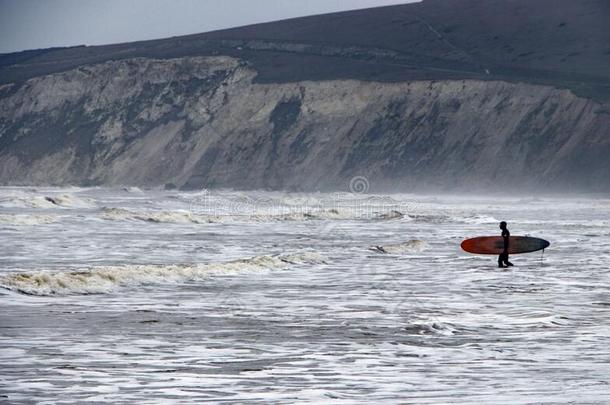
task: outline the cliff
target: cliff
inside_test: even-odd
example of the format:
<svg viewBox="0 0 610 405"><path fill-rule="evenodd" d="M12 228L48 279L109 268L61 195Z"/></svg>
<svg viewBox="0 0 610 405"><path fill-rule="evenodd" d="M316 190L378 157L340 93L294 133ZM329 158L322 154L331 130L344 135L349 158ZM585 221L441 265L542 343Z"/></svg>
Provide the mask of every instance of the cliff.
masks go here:
<svg viewBox="0 0 610 405"><path fill-rule="evenodd" d="M557 1L552 13L531 15L549 1L455 1L428 0L423 3L304 18L194 36L103 47L79 47L0 56L0 182L4 184L55 184L259 188L300 190L345 189L353 176L366 176L373 191L486 191L491 189L610 192L610 136L609 70L599 67L609 60L610 52L603 49L606 28L594 23L608 14L606 3L599 1ZM468 22L467 18L490 16L484 25ZM514 30L530 27L529 40ZM503 20L492 12L510 10Z"/></svg>

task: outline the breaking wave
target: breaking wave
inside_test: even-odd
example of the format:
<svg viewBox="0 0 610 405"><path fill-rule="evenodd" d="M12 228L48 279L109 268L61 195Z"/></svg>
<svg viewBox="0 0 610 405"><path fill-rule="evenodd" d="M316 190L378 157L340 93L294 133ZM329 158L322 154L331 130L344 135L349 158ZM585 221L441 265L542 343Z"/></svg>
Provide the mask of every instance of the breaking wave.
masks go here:
<svg viewBox="0 0 610 405"><path fill-rule="evenodd" d="M457 218L457 221L469 224L487 224L498 223L501 221L491 216L481 215L471 215L469 216L461 217Z"/></svg>
<svg viewBox="0 0 610 405"><path fill-rule="evenodd" d="M408 214L407 217L415 222L430 223L442 223L447 222L452 220L451 216L444 214Z"/></svg>
<svg viewBox="0 0 610 405"><path fill-rule="evenodd" d="M131 186L129 187L123 187L122 190L129 193L143 193L143 192L139 187Z"/></svg>
<svg viewBox="0 0 610 405"><path fill-rule="evenodd" d="M429 322L419 322L408 325L404 327L404 331L408 334L413 335L439 335L450 336L458 333L458 331L453 325L445 323L438 321L433 321Z"/></svg>
<svg viewBox="0 0 610 405"><path fill-rule="evenodd" d="M398 254L415 253L420 252L424 250L428 247L427 243L421 240L414 239L402 243L371 247L370 250L372 250L380 253L393 254Z"/></svg>
<svg viewBox="0 0 610 405"><path fill-rule="evenodd" d="M73 195L67 194L56 196L45 196L45 200L57 206L69 208L91 208L96 206L93 200L86 198L80 198Z"/></svg>
<svg viewBox="0 0 610 405"><path fill-rule="evenodd" d="M13 215L9 214L0 214L0 223L3 224L17 226L26 225L33 225L48 224L56 222L59 218L55 216L45 215L35 215L17 214Z"/></svg>
<svg viewBox="0 0 610 405"><path fill-rule="evenodd" d="M194 215L186 211L133 211L121 208L115 208L103 207L100 215L102 219L111 220L135 220L159 223L203 223L216 222L213 217L207 217L199 215Z"/></svg>
<svg viewBox="0 0 610 405"><path fill-rule="evenodd" d="M393 210L387 213L378 214L374 219L379 220L386 220L399 219L404 218L404 214L399 211L395 210Z"/></svg>
<svg viewBox="0 0 610 405"><path fill-rule="evenodd" d="M91 208L96 206L93 200L86 198L80 198L70 194L65 194L54 196L28 195L26 194L18 194L0 198L0 206L7 208L54 208L58 207L69 208Z"/></svg>
<svg viewBox="0 0 610 405"><path fill-rule="evenodd" d="M316 252L301 252L299 253L291 254L280 256L280 260L287 263L294 264L322 264L327 263L323 256Z"/></svg>
<svg viewBox="0 0 610 405"><path fill-rule="evenodd" d="M7 196L0 199L0 206L4 208L53 208L54 204L46 199L42 196Z"/></svg>
<svg viewBox="0 0 610 405"><path fill-rule="evenodd" d="M92 267L85 270L55 272L45 271L11 274L0 277L0 287L28 295L43 296L56 296L109 293L119 288L153 284L184 283L191 281L200 281L215 275L223 275L244 272L256 272L282 268L292 264L313 264L324 263L324 259L313 252L306 252L280 256L271 256L267 255L226 262L205 264L145 265L99 266Z"/></svg>
<svg viewBox="0 0 610 405"><path fill-rule="evenodd" d="M426 223L439 223L454 222L470 224L482 224L499 223L500 221L493 217L484 215L477 215L479 214L461 216L450 215L443 213L427 213L423 214L408 214L406 217L415 222Z"/></svg>
<svg viewBox="0 0 610 405"><path fill-rule="evenodd" d="M103 207L100 214L102 219L119 221L126 220L143 221L157 223L196 223L194 224L247 222L256 223L290 221L327 220L339 220L362 219L362 214L334 209L330 209L311 212L264 213L255 213L239 215L235 214L229 214L215 215L195 213L186 210L166 211L134 211L122 208ZM393 211L383 214L379 214L372 218L375 220L385 220L402 218L403 214L397 211Z"/></svg>

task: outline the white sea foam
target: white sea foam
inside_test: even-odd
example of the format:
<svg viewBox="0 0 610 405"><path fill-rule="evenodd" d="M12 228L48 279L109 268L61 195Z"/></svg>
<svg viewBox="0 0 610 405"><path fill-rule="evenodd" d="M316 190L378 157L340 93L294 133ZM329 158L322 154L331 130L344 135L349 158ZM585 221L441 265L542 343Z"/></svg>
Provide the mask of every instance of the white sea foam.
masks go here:
<svg viewBox="0 0 610 405"><path fill-rule="evenodd" d="M123 208L103 207L100 214L100 217L107 220L115 220L119 221L128 220L133 220L160 223L195 223L199 224L210 223L222 223L245 222L257 223L289 221L326 220L332 220L351 219L349 213L342 213L335 209L322 210L315 212L302 212L272 213L232 214L212 215L210 214L196 213L186 210L165 211L163 210L131 210Z"/></svg>
<svg viewBox="0 0 610 405"><path fill-rule="evenodd" d="M95 207L95 203L92 199L88 198L83 198L77 197L71 194L63 194L55 196L46 196L45 199L53 204L61 207L72 208L90 208Z"/></svg>
<svg viewBox="0 0 610 405"><path fill-rule="evenodd" d="M214 216L210 216L194 215L187 211L159 211L155 212L139 213L133 216L133 219L157 223L205 223L216 222Z"/></svg>
<svg viewBox="0 0 610 405"><path fill-rule="evenodd" d="M604 253L610 248L607 202L550 200L534 205L496 199L438 198L395 196L396 202L366 196L253 192L199 193L219 199L217 213L203 202L189 210L192 195L181 191L145 190L138 195L117 189L33 189L2 188L0 198L42 196L45 209L4 209L0 213L58 215L63 232L57 226L19 227L0 234L2 249L1 283L14 291L0 288L1 324L11 334L1 339L0 361L7 367L5 401L48 403L116 402L143 403L151 398L182 397L197 402L286 402L353 403L365 397L369 402L450 403L607 403L606 364L598 359L606 346L610 304L606 287L610 282ZM459 242L467 237L497 232L496 219L506 219L513 233L551 238L552 246L543 254L512 256L513 268L497 270L494 257L472 256L459 250ZM116 209L77 211L45 202L44 196L71 194ZM211 226L169 226L165 221L205 221L216 213L218 222L245 221ZM258 251L284 254L228 262ZM391 254L374 253L366 248L374 242ZM510 381L510 390L498 390L498 381ZM44 298L17 293L21 287L23 293L52 295ZM90 220L105 214L115 220ZM117 389L117 370L124 376ZM132 265L134 257L148 264Z"/></svg>
<svg viewBox="0 0 610 405"><path fill-rule="evenodd" d="M33 195L29 193L20 192L0 198L0 206L6 208L55 208L59 207L68 208L91 208L95 206L94 200L87 198L83 198L77 197L71 194L49 195Z"/></svg>
<svg viewBox="0 0 610 405"><path fill-rule="evenodd" d="M129 187L123 187L122 190L131 193L143 193L143 192L139 187L131 186Z"/></svg>
<svg viewBox="0 0 610 405"><path fill-rule="evenodd" d="M420 252L424 250L428 247L428 244L424 241L416 239L413 239L402 243L385 245L381 246L376 246L369 248L372 250L380 253L395 254L403 254Z"/></svg>
<svg viewBox="0 0 610 405"><path fill-rule="evenodd" d="M467 215L462 217L457 217L454 219L458 222L461 222L469 224L487 224L498 223L501 221L491 216L485 215Z"/></svg>
<svg viewBox="0 0 610 405"><path fill-rule="evenodd" d="M19 226L24 225L26 226L55 223L58 219L58 216L44 215L38 215L18 214L14 215L10 214L0 214L0 224L4 224L8 225Z"/></svg>
<svg viewBox="0 0 610 405"><path fill-rule="evenodd" d="M125 220L133 220L160 223L199 223L216 222L212 216L195 215L187 211L135 211L122 208L117 208L103 207L99 217L108 220L114 220L118 221Z"/></svg>
<svg viewBox="0 0 610 405"><path fill-rule="evenodd" d="M280 260L288 263L297 264L322 264L326 263L325 257L316 252L300 252L297 253L280 256Z"/></svg>
<svg viewBox="0 0 610 405"><path fill-rule="evenodd" d="M45 271L4 275L0 277L0 286L7 289L30 295L43 296L66 295L97 294L108 293L121 287L130 287L153 284L183 283L191 281L200 281L214 275L232 274L244 272L254 272L285 267L290 264L318 264L324 262L323 258L313 253L306 252L279 256L271 256L267 255L225 262L204 264L146 265L97 266L75 271L61 271L57 272Z"/></svg>
<svg viewBox="0 0 610 405"><path fill-rule="evenodd" d="M420 214L408 214L407 217L416 222L429 223L442 223L451 221L453 219L449 215L441 213L424 213Z"/></svg>
<svg viewBox="0 0 610 405"><path fill-rule="evenodd" d="M378 214L374 219L379 220L383 220L400 219L404 217L404 214L399 211L395 210L391 210L390 212Z"/></svg>
<svg viewBox="0 0 610 405"><path fill-rule="evenodd" d="M0 206L4 208L52 208L55 206L52 202L47 200L44 196L33 195L11 195L0 198Z"/></svg>

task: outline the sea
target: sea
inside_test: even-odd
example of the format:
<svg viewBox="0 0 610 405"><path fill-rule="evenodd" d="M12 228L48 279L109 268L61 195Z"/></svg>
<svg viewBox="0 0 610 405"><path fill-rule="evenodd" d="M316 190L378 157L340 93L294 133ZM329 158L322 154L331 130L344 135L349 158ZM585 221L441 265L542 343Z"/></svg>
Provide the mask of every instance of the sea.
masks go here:
<svg viewBox="0 0 610 405"><path fill-rule="evenodd" d="M610 404L610 198L579 197L371 194L366 185L337 193L298 193L222 190L149 190L132 187L101 188L0 187L0 403L74 404L89 403L162 404L222 403L228 404ZM552 244L544 251L510 256L515 267L498 269L496 256L472 255L460 250L460 241L470 237L501 234L497 224L506 220L512 235L528 235L546 239Z"/></svg>

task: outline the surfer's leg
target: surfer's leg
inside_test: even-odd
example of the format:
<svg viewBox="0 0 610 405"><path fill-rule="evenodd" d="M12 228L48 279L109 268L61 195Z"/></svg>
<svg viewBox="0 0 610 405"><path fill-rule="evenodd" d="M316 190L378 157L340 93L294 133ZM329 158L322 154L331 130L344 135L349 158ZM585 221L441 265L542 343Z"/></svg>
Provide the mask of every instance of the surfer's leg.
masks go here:
<svg viewBox="0 0 610 405"><path fill-rule="evenodd" d="M498 260L498 267L502 268L505 267L504 264L504 253L503 253L499 255Z"/></svg>

